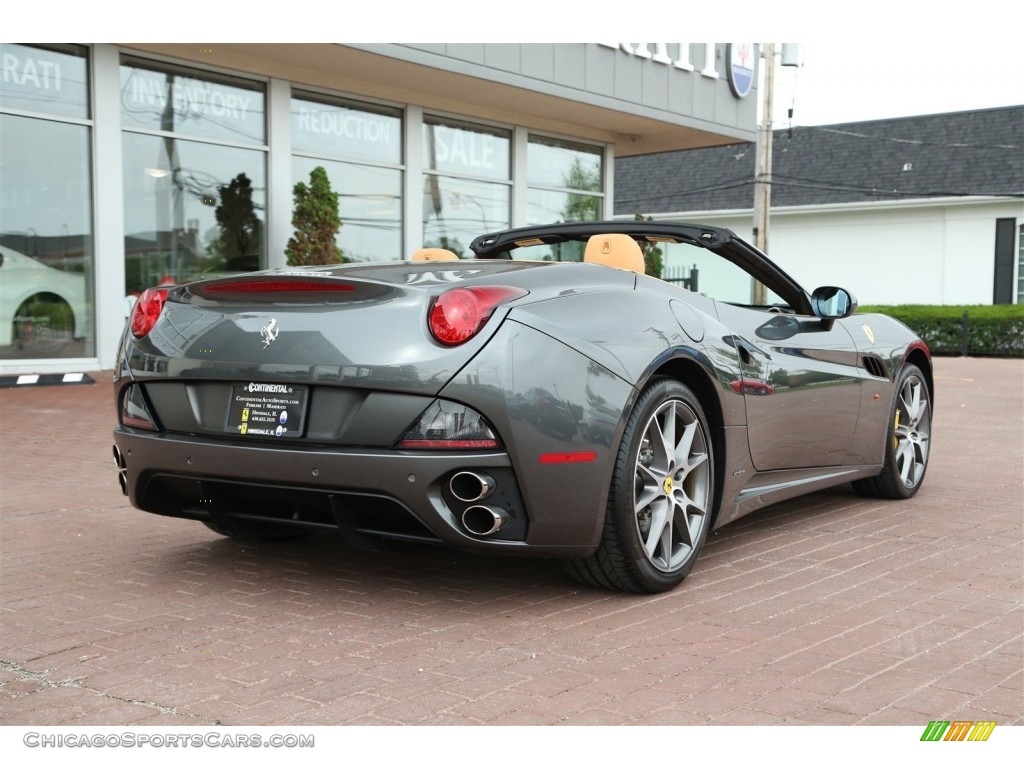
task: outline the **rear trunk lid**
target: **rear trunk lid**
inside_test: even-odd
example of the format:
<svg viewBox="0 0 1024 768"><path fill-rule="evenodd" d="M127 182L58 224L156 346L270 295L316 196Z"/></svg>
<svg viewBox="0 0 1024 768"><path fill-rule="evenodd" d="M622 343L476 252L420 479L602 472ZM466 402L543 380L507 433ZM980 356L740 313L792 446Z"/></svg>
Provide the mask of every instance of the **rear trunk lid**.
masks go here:
<svg viewBox="0 0 1024 768"><path fill-rule="evenodd" d="M316 382L421 394L436 394L488 341L514 306L579 291L578 278L586 276L586 291L625 287L634 276L588 265L494 260L458 262L400 262L269 271L192 283L171 290L155 327L141 340L127 333L126 360L135 377L147 377L147 371L165 376L207 379L242 379L263 382ZM521 287L527 294L499 305L475 337L452 347L439 343L429 330L428 317L434 299L450 288L493 285Z"/></svg>

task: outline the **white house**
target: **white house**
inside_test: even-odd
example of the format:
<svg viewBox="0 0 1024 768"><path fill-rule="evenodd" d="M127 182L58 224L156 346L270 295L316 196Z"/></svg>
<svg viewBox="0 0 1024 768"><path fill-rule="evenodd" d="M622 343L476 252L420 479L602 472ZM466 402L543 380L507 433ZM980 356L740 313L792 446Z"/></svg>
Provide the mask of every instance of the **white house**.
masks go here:
<svg viewBox="0 0 1024 768"><path fill-rule="evenodd" d="M771 257L807 288L833 283L851 290L862 304L969 304L1024 303L1024 106L774 131L770 220L767 249ZM638 213L660 220L696 221L727 227L753 243L755 144L748 144L620 158L616 161L615 216L629 219ZM688 266L674 263L671 249L665 258L668 269Z"/></svg>

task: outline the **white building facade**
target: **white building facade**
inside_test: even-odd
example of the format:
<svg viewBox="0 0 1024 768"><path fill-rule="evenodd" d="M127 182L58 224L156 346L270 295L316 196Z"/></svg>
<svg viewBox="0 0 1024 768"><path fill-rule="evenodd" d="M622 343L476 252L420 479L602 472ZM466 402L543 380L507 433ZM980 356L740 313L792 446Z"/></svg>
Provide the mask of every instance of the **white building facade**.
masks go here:
<svg viewBox="0 0 1024 768"><path fill-rule="evenodd" d="M809 290L822 285L836 285L850 290L862 305L979 305L992 304L996 280L994 255L1001 221L1009 221L1016 255L1012 278L1014 303L1024 304L1024 238L1020 235L1024 216L1024 200L952 198L879 203L863 203L771 208L768 250L772 259ZM687 212L682 218L725 227L754 242L752 210ZM670 249L665 266L678 269L687 265L674 261ZM654 219L677 220L680 216L655 215Z"/></svg>

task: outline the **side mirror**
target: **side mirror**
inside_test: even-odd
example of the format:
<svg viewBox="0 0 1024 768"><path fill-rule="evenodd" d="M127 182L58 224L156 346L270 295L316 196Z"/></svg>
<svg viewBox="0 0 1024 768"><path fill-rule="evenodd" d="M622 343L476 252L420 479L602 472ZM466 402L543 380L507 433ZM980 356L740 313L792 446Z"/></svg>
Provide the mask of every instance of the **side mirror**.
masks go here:
<svg viewBox="0 0 1024 768"><path fill-rule="evenodd" d="M853 295L845 289L831 286L818 287L811 295L812 308L815 315L827 321L848 317L856 311L858 304Z"/></svg>

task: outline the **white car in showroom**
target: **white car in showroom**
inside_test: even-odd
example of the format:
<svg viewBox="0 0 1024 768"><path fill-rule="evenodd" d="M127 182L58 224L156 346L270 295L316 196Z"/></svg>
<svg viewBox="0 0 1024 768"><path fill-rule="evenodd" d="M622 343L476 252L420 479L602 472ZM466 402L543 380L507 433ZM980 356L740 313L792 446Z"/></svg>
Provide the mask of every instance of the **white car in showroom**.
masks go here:
<svg viewBox="0 0 1024 768"><path fill-rule="evenodd" d="M71 338L79 338L86 334L88 318L86 307L86 286L85 275L55 269L17 251L0 246L0 347L7 346L31 335L60 333ZM19 309L33 297L54 307L46 316L19 315ZM53 327L51 320L61 316L74 318L72 327ZM66 305L70 312L61 309L61 305Z"/></svg>

